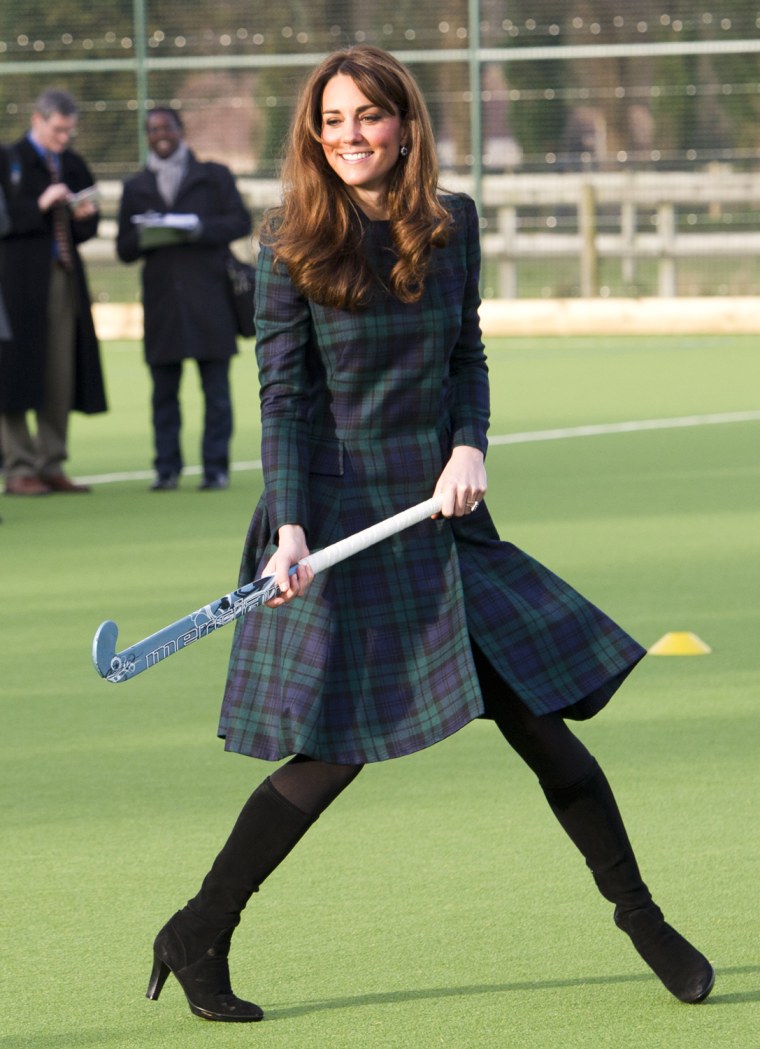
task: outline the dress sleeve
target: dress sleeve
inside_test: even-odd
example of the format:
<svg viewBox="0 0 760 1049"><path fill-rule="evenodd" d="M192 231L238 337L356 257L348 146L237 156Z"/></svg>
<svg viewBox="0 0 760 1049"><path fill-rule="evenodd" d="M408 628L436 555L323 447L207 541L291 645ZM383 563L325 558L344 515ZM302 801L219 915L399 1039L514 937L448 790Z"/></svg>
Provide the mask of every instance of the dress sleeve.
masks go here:
<svg viewBox="0 0 760 1049"><path fill-rule="evenodd" d="M263 245L258 258L255 300L256 332L256 353L258 361L262 426L262 460L266 503L273 534L284 524L300 524L308 533L308 478L309 456L308 434L310 397L307 361L311 332L311 316L307 300L297 291L284 267L275 265L271 248Z"/></svg>
<svg viewBox="0 0 760 1049"><path fill-rule="evenodd" d="M466 269L462 308L462 318L459 336L451 356L449 370L451 389L450 406L453 446L464 445L479 448L485 455L490 411L488 371L481 333L479 314L480 299L479 286L481 256L478 215L474 202L468 197L462 197L463 208L457 217L462 226L464 264Z"/></svg>

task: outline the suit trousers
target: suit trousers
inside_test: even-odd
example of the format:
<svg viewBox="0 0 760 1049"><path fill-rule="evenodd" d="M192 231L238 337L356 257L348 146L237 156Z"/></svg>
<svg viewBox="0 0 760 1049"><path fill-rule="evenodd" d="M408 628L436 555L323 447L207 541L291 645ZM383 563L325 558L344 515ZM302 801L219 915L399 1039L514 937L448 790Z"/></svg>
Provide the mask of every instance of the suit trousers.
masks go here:
<svg viewBox="0 0 760 1049"><path fill-rule="evenodd" d="M52 267L48 303L48 325L43 396L41 404L36 410L36 435L31 435L26 412L0 415L0 444L3 449L6 479L37 476L42 479L63 474L62 465L68 457L67 444L68 420L74 398L76 305L77 301L74 273L54 261ZM15 352L23 352L23 347L15 347Z"/></svg>
<svg viewBox="0 0 760 1049"><path fill-rule="evenodd" d="M197 361L205 403L201 455L205 477L212 477L229 471L229 444L232 433L232 411L229 383L229 359L218 361ZM153 384L152 409L155 449L154 465L158 475L163 477L181 474L183 461L180 439L181 425L181 411L179 392L182 373L182 361L159 365L150 365Z"/></svg>

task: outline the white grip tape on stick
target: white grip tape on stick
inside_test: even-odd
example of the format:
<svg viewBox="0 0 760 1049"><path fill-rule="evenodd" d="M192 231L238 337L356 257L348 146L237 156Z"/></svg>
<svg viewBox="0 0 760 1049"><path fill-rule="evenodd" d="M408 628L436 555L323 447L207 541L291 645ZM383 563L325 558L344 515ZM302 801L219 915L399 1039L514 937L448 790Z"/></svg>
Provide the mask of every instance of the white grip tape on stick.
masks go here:
<svg viewBox="0 0 760 1049"><path fill-rule="evenodd" d="M410 508L307 556L301 563L309 565L315 574L322 571L351 556L440 512L442 505L442 496L435 496Z"/></svg>

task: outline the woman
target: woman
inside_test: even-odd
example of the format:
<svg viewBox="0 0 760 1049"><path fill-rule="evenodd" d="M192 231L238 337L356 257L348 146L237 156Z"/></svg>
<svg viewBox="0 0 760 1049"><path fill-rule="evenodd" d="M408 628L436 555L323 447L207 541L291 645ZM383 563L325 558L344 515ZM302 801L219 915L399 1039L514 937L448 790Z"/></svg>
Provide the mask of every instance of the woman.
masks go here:
<svg viewBox="0 0 760 1049"><path fill-rule="evenodd" d="M438 195L433 135L418 88L404 67L379 49L364 46L333 54L309 78L297 107L284 169L284 203L265 223L257 280L257 351L260 369L265 490L247 536L241 579L272 572L282 588L271 613L239 622L219 728L230 751L272 760L288 758L252 795L197 894L159 931L148 997L155 999L171 970L182 986L194 1013L217 1021L260 1020L262 1010L232 994L227 963L230 938L248 898L366 763L409 753L440 740L485 713L537 775L553 812L587 861L602 895L615 904L615 921L670 991L685 1002L702 1001L713 986L710 962L666 923L644 884L609 786L599 766L563 720L598 713L645 652L638 644L573 589L511 544L500 542L482 499L486 490L487 374L478 320L479 220L468 197ZM287 571L309 552L430 496L431 489L443 497L442 514L316 577L302 565L292 577Z"/></svg>

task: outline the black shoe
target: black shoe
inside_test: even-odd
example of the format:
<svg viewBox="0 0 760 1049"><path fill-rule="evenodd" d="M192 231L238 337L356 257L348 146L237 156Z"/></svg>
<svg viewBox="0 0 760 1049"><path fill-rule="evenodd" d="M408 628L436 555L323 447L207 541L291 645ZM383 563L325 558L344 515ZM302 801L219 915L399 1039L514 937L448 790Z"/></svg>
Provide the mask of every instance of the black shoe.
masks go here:
<svg viewBox="0 0 760 1049"><path fill-rule="evenodd" d="M228 954L233 928L210 931L210 946L199 945L198 928L206 924L193 918L186 909L176 913L160 931L154 943L154 961L146 996L150 1000L157 1000L170 972L174 974L185 994L192 1013L207 1020L225 1022L256 1022L263 1019L263 1012L259 1006L236 997L231 988L228 963Z"/></svg>
<svg viewBox="0 0 760 1049"><path fill-rule="evenodd" d="M199 486L199 490L203 491L218 490L223 490L229 488L229 478L227 474L222 472L211 475L206 475Z"/></svg>
<svg viewBox="0 0 760 1049"><path fill-rule="evenodd" d="M151 491L172 491L177 489L179 481L178 474L168 474L164 475L158 474L150 488Z"/></svg>
<svg viewBox="0 0 760 1049"><path fill-rule="evenodd" d="M628 934L636 950L671 993L685 1003L696 1004L706 999L713 987L715 978L714 971L708 960L679 933L665 922L661 910L652 902L647 906L627 911L615 910L614 919L617 926Z"/></svg>

